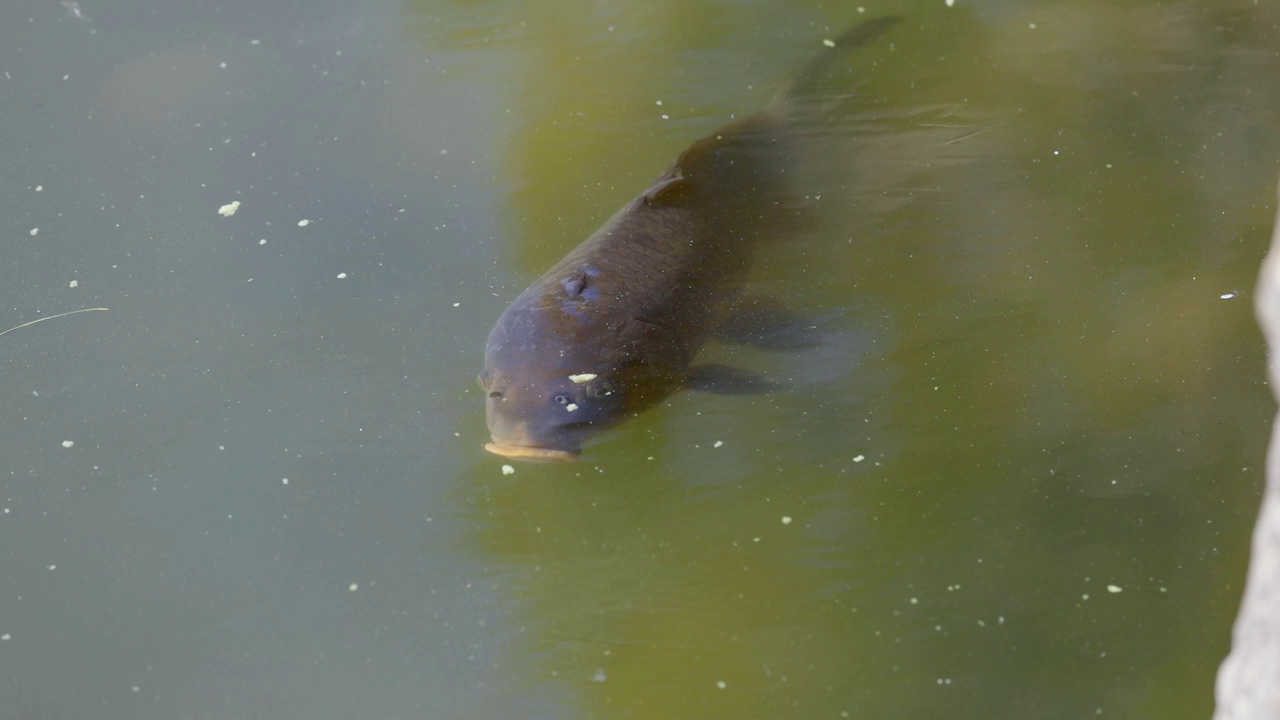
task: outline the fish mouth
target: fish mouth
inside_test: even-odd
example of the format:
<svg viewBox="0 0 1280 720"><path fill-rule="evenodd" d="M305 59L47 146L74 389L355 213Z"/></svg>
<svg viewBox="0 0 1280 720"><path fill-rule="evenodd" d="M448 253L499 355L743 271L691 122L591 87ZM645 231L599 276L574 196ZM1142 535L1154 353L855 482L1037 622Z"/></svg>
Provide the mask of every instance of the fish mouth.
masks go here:
<svg viewBox="0 0 1280 720"><path fill-rule="evenodd" d="M515 459L526 460L544 460L569 461L576 460L579 456L580 452L553 448L527 445L519 445L500 442L489 442L484 445L484 449L494 454Z"/></svg>

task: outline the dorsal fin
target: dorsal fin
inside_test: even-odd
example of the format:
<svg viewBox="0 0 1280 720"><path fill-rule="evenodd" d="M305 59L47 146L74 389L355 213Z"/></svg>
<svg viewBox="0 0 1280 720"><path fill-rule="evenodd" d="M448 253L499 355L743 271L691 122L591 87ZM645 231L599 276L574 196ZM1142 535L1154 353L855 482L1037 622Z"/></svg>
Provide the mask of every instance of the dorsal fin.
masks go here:
<svg viewBox="0 0 1280 720"><path fill-rule="evenodd" d="M684 198L689 190L688 183L682 170L680 158L640 196L640 202L647 206L660 206L672 204Z"/></svg>

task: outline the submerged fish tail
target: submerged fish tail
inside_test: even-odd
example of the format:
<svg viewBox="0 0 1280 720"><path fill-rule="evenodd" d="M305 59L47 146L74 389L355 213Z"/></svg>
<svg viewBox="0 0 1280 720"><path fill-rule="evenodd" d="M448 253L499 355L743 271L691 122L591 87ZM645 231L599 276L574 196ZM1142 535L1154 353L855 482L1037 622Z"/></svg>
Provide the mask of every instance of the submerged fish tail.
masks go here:
<svg viewBox="0 0 1280 720"><path fill-rule="evenodd" d="M834 40L824 41L825 49L814 57L809 63L771 102L767 111L772 113L783 114L793 101L812 94L831 78L832 73L838 63L846 58L849 53L875 40L903 19L898 16L885 16L868 20L853 27Z"/></svg>

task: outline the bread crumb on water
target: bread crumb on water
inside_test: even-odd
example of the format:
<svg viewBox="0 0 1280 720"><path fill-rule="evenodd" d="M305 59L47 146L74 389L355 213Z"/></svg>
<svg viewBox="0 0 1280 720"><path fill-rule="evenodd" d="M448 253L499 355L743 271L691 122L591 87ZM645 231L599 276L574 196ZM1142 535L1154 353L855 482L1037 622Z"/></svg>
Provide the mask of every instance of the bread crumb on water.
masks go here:
<svg viewBox="0 0 1280 720"><path fill-rule="evenodd" d="M593 373L582 373L568 376L569 379L576 384L582 384L590 381L599 376Z"/></svg>
<svg viewBox="0 0 1280 720"><path fill-rule="evenodd" d="M511 475L515 473L515 469L511 464L505 464L501 466L501 471L503 475Z"/></svg>
<svg viewBox="0 0 1280 720"><path fill-rule="evenodd" d="M221 206L218 211L219 216L230 217L236 214L242 203L238 200Z"/></svg>

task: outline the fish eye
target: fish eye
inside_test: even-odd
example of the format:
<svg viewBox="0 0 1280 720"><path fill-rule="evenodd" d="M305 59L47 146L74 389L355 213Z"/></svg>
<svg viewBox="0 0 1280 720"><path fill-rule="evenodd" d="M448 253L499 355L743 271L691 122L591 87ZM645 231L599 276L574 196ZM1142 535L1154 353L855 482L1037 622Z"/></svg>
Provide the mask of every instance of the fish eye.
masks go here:
<svg viewBox="0 0 1280 720"><path fill-rule="evenodd" d="M500 391L495 390L488 393L488 397L492 399L501 399L503 395Z"/></svg>
<svg viewBox="0 0 1280 720"><path fill-rule="evenodd" d="M588 386L586 390L587 396L591 398L598 398L608 396L614 394L614 388L612 384L606 380L601 380Z"/></svg>
<svg viewBox="0 0 1280 720"><path fill-rule="evenodd" d="M562 405L568 405L572 403L572 399L569 395L565 394L556 394L553 399L557 404Z"/></svg>

